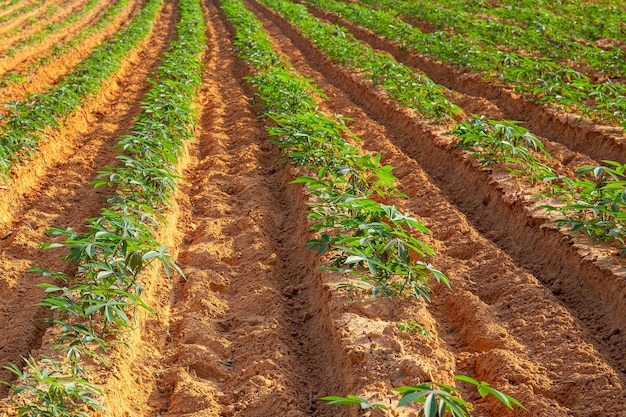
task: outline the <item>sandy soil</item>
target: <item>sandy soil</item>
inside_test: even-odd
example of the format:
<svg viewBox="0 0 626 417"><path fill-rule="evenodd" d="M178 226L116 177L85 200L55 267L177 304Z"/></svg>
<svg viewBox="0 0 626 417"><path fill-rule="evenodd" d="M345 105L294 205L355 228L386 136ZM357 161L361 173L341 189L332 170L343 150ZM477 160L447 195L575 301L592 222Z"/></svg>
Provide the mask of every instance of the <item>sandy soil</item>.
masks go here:
<svg viewBox="0 0 626 417"><path fill-rule="evenodd" d="M439 253L431 262L451 278L452 290L437 286L429 306L415 299L386 299L337 289L344 278L316 269L324 261L305 249L310 235L305 215L307 194L289 181L298 173L281 169L252 99L254 93L242 78L251 71L233 52L232 30L214 1L203 3L208 24L204 82L198 102L202 120L180 166L182 176L176 201L159 239L169 246L188 278L167 279L157 270L146 276L146 301L156 310L156 316L140 315L138 329L128 336L128 348L112 349L109 369L94 364L91 378L105 389L106 416L227 416L264 417L417 415L416 408L390 413L332 406L316 399L324 395L356 394L390 404L393 386L435 380L450 384L459 373L483 380L521 400L530 411L510 410L459 383L466 397L476 406L475 416L623 417L626 406L625 377L626 320L624 262L610 247L592 247L583 239L556 231L546 214L537 210L532 187L512 180L500 169L483 170L451 145L446 126L425 125L355 75L332 64L282 19L253 0L248 5L263 22L276 49L287 56L299 72L313 79L329 98L321 104L322 111L349 116L348 127L363 139L363 150L383 153L386 162L395 166L401 191L410 197L392 202L425 223L433 232L421 237ZM45 145L40 157L17 169L7 189L0 190L0 260L2 305L0 363L14 362L31 351L47 351L50 334L38 319L45 313L34 306L42 295L31 286L41 278L25 272L28 267L42 264L64 269L57 253L36 247L46 239L44 230L52 225L78 228L105 203L89 183L103 165L114 163L113 140L129 129L148 85L146 78L174 34L175 3L167 3L151 36L103 91ZM554 168L563 172L600 158L622 159L623 138L609 127L573 122L569 115L548 111L496 86L415 55L406 54L405 62L459 93L458 103L467 112L524 120L527 127L544 139L555 157ZM397 47L367 32L352 28L357 36L379 49L398 55ZM408 334L397 327L398 322L420 322L431 336ZM0 415L14 415L5 391L1 391Z"/></svg>

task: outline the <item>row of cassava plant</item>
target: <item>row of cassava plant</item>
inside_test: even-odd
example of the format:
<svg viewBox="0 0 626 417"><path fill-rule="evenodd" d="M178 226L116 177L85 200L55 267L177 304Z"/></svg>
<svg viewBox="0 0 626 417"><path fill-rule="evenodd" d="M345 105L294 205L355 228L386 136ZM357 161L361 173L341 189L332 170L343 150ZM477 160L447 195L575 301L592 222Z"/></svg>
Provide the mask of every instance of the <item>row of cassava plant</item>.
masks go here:
<svg viewBox="0 0 626 417"><path fill-rule="evenodd" d="M597 2L582 2L576 1L555 3L551 1L541 0L506 0L502 3L502 7L497 7L485 0L481 0L468 2L463 0L446 0L445 3L466 11L487 16L492 16L506 21L517 22L524 27L535 27L540 30L545 27L552 28L564 33L568 33L573 37L593 42L603 38L607 40L621 42L626 41L626 28L622 25L626 18L626 12L620 0Z"/></svg>
<svg viewBox="0 0 626 417"><path fill-rule="evenodd" d="M624 61L626 54L615 45L602 48L593 43L573 38L569 30L559 27L533 22L527 25L521 25L515 21L485 18L465 9L462 5L455 1L441 0L437 2L418 0L396 6L402 8L403 12L430 24L436 29L460 35L480 45L497 45L499 49L519 53L544 56L566 65L574 62L583 67L602 72L606 77L621 78L626 68ZM370 4L376 5L378 0L370 0Z"/></svg>
<svg viewBox="0 0 626 417"><path fill-rule="evenodd" d="M439 61L452 63L480 74L486 78L503 82L517 92L526 94L529 98L538 102L577 113L603 122L614 123L626 129L626 86L610 79L597 83L592 82L590 77L568 66L560 64L546 57L537 57L514 52L500 50L496 44L480 44L457 34L449 34L441 30L430 33L426 33L396 16L400 13L409 13L410 9L404 10L405 3L385 0L376 1L376 5L385 6L375 10L354 2L345 3L332 0L311 0L315 5L337 14L350 21L368 28L408 49L431 56Z"/></svg>
<svg viewBox="0 0 626 417"><path fill-rule="evenodd" d="M18 71L8 71L0 76L0 87L4 87L12 85L23 84L29 82L28 76L36 72L42 65L46 64L68 52L72 48L78 45L90 36L108 26L111 22L128 4L130 0L120 0L104 11L99 15L98 20L91 25L85 28L75 36L64 42L56 43L50 50L42 51L42 54L32 58L22 70Z"/></svg>
<svg viewBox="0 0 626 417"><path fill-rule="evenodd" d="M1 2L0 3L0 12L5 10L19 3L21 1L19 0L6 0Z"/></svg>
<svg viewBox="0 0 626 417"><path fill-rule="evenodd" d="M205 48L205 25L199 0L181 0L177 39L172 44L157 72L158 80L145 96L142 105L146 112L138 117L131 133L120 138L118 143L120 166L108 167L99 174L94 186L110 186L115 190L108 198L108 205L97 218L91 219L86 232L78 233L70 229L52 228L51 235L65 238L62 242L49 243L46 247L64 247L69 252L64 257L73 265L75 273L70 274L39 268L32 270L54 278L55 283L43 283L39 285L47 293L41 305L48 307L53 315L47 321L57 326L56 341L53 347L63 352L65 361L26 359L26 369L13 365L8 367L19 379L11 385L18 404L18 415L37 416L87 416L89 409L103 409L96 399L100 389L88 382L88 375L81 361L86 355L104 361L102 354L112 343L124 341L124 333L135 325L135 314L138 307L153 311L140 299L145 286L141 282L143 271L157 263L161 264L169 277L173 269L183 274L173 261L166 247L160 245L153 236L164 221L164 215L175 190L178 176L177 164L186 142L192 138L198 115L193 103L202 82L203 55Z"/></svg>
<svg viewBox="0 0 626 417"><path fill-rule="evenodd" d="M58 22L49 24L44 27L40 30L27 36L22 37L16 42L15 42L3 53L8 56L13 56L18 52L41 41L59 31L67 27L85 15L95 7L99 2L99 0L91 0L81 8L79 10L70 12L65 18Z"/></svg>
<svg viewBox="0 0 626 417"><path fill-rule="evenodd" d="M310 94L325 97L310 81L302 78L289 64L273 51L269 39L254 14L245 9L241 0L223 0L222 4L227 17L235 28L235 44L240 56L254 68L255 75L247 78L256 89L256 98L263 103L265 115L272 123L267 130L284 154L292 163L308 171L310 175L298 177L294 182L303 183L313 198L310 204L309 216L319 237L310 241L310 248L333 252L333 271L356 272L363 282L381 290L388 295L401 294L407 285L412 286L412 294L429 299L427 281L420 277L416 287L411 281L419 279L413 274L426 272L423 261L413 261L414 256L432 255L432 250L418 240L410 241L411 237L406 228L414 228L423 233L428 231L421 223L398 211L392 206L382 204L368 197L376 195L383 199L396 195L393 185L392 166L380 166L381 155L362 155L358 148L348 143L343 137L350 134L345 126L329 118L318 109L318 103ZM415 402L425 403L421 412L430 417L435 416L430 411L439 411L442 417L448 411L459 417L467 417L471 406L453 393L459 393L456 388L435 382L398 388L404 395L399 405ZM478 382L469 377L461 376L457 378L475 384L483 396L491 394L511 408L515 405L522 406L517 400L492 388L485 382ZM378 404L371 404L355 396L341 397L332 396L323 398L336 404L360 404L362 408L385 407ZM437 279L448 283L446 278L438 271L429 270ZM362 264L366 273L352 269L353 264ZM421 266L416 272L409 269L411 262ZM392 282L394 275L401 277L397 283Z"/></svg>
<svg viewBox="0 0 626 417"><path fill-rule="evenodd" d="M557 195L565 202L565 206L545 207L561 212L564 217L558 220L558 224L571 227L575 230L582 228L599 240L615 240L621 243L624 238L622 223L623 210L618 192L610 205L606 203L606 191L591 193L585 184L593 179L583 178L571 179L554 172L546 163L552 159L537 137L514 121L487 119L481 116L474 116L455 124L451 133L458 141L458 146L467 151L483 165L503 164L508 171L522 178L549 183L553 193ZM409 69L395 62L391 56L379 53L376 59L371 59L373 52L359 42L342 27L322 22L310 15L303 6L282 0L261 0L272 7L294 23L320 50L341 65L362 71L377 71L371 67L384 65L385 60L392 63L385 66L392 75L387 79L382 70L379 78L367 77L373 84L393 93L399 91L401 95L410 95L413 85L396 81L393 71L397 66L410 73ZM398 100L400 104L419 112L421 108L410 101ZM579 172L581 176L599 171L582 167ZM619 190L620 182L607 185L612 189ZM605 182L616 176L612 175L604 175ZM620 165L616 162L607 161L609 165ZM609 172L606 168L598 168L605 173Z"/></svg>
<svg viewBox="0 0 626 417"><path fill-rule="evenodd" d="M359 284L371 289L373 294L400 295L407 293L428 299L430 290L428 280L432 277L447 284L447 278L426 261L434 251L414 236L410 229L426 234L429 230L419 221L399 211L395 206L378 202L397 195L393 183L392 166L381 165L381 155L364 154L346 138L358 141L339 120L331 118L318 109L319 103L311 94L324 95L311 82L300 75L281 57L275 53L265 32L254 15L245 9L239 0L223 1L224 11L236 30L235 45L239 54L253 69L254 73L248 80L256 89L255 99L263 103L263 114L269 124L267 130L288 161L304 170L307 175L300 176L294 182L303 184L311 196L309 215L318 238L310 240L310 248L329 254L331 265L328 269L356 275L360 280Z"/></svg>
<svg viewBox="0 0 626 417"><path fill-rule="evenodd" d="M29 95L23 100L9 104L10 111L6 118L6 122L0 129L0 171L7 176L15 162L20 161L32 155L40 140L47 138L46 129L61 127L67 117L71 116L78 106L84 103L85 99L99 91L103 82L119 69L123 59L150 33L162 0L148 0L132 22L124 30L117 33L107 42L100 45L85 59L76 66L73 71L62 78L57 85L41 93Z"/></svg>

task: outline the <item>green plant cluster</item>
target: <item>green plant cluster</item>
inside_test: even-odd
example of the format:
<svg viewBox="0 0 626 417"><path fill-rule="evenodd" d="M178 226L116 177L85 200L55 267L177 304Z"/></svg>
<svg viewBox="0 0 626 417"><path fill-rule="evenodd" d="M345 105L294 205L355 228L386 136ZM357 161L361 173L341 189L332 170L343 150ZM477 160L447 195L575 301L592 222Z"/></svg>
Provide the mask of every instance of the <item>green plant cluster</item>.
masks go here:
<svg viewBox="0 0 626 417"><path fill-rule="evenodd" d="M537 30L552 29L559 32L568 33L573 37L583 40L594 41L602 38L620 42L626 41L626 28L622 25L626 18L626 11L623 7L621 0L590 2L573 1L557 2L542 0L502 0L502 7L496 7L488 1L482 0L467 1L463 0L446 0L445 4L452 8L486 16L493 16L502 20L515 23L525 28L533 28Z"/></svg>
<svg viewBox="0 0 626 417"><path fill-rule="evenodd" d="M326 269L357 275L361 280L359 284L371 289L373 294L400 295L407 292L419 297L428 298L429 291L428 280L432 277L447 284L447 278L426 261L435 252L410 233L411 229L427 234L428 230L420 221L398 211L395 206L383 204L377 200L399 195L394 189L392 167L381 165L381 155L361 154L361 149L350 144L344 137L355 138L342 123L330 118L318 109L318 103L312 95L324 96L309 80L305 79L273 51L267 35L256 17L244 8L241 0L229 0L222 3L226 15L236 29L235 42L239 55L255 69L255 75L247 78L256 89L256 99L264 103L264 116L271 122L267 129L273 140L291 163L304 169L309 174L298 177L294 182L303 184L311 195L309 217L319 238L311 240L308 248L329 253L333 265Z"/></svg>
<svg viewBox="0 0 626 417"><path fill-rule="evenodd" d="M451 133L458 141L458 146L466 151L484 165L504 164L505 168L514 175L534 181L540 180L551 184L553 191L558 193L563 200L570 201L564 208L557 208L565 217L558 220L558 224L571 227L575 230L583 229L599 240L616 240L622 242L623 207L616 196L612 201L616 202L609 204L602 198L598 203L599 193L586 192L590 186L555 174L543 161L549 161L551 157L537 137L514 121L506 120L490 120L477 114L468 119L455 124ZM363 46L352 48L345 46L328 46L343 43L354 45L359 42L342 28L337 26L323 23L307 12L305 7L282 0L261 0L266 4L278 11L287 19L291 21L323 52L327 54L336 62L345 67L361 69L376 65L369 57ZM339 3L332 0L311 0L318 4L334 4L339 11L345 9L361 11L383 28L388 26L390 32L402 33L401 27L413 29L410 25L390 27L384 19L372 19L386 12L374 11L367 8L358 9L354 3ZM395 80L393 76L387 79L382 71L379 78L369 78L373 83L383 87L393 84L396 90L409 94L413 86ZM421 108L410 101L397 100L401 104L419 112ZM623 183L618 182L611 185L618 192ZM600 196L605 196L607 191L603 190ZM609 160L609 164L619 164ZM342 54L351 56L345 59ZM588 172L582 167L582 173ZM538 156L543 154L543 160Z"/></svg>
<svg viewBox="0 0 626 417"><path fill-rule="evenodd" d="M503 163L508 171L515 175L530 178L553 175L552 169L544 164L537 154L541 153L547 160L552 160L551 155L547 152L539 139L524 127L520 126L521 122L508 120L491 120L481 116L474 116L457 124L455 128L451 133L460 140L457 147L467 151L483 165L493 165Z"/></svg>
<svg viewBox="0 0 626 417"><path fill-rule="evenodd" d="M461 110L446 98L445 94L450 92L446 88L436 84L426 76L416 73L409 68L399 63L390 55L383 53L378 53L359 42L341 26L324 23L307 13L305 6L279 0L263 2L269 6L277 10L297 24L303 35L311 39L315 46L341 65L358 69L361 75L384 90L390 96L406 106L415 109L425 120L440 121L449 120Z"/></svg>
<svg viewBox="0 0 626 417"><path fill-rule="evenodd" d="M424 405L419 411L418 417L444 417L448 416L457 417L471 417L472 405L460 398L461 391L453 386L437 382L427 382L412 386L403 386L394 388L401 396L395 408L403 407L416 402ZM480 382L470 377L463 375L456 375L455 379L475 386L482 399L490 394L511 410L515 406L526 409L517 399L493 388L485 381ZM388 406L378 403L372 403L362 398L352 395L344 397L336 396L328 396L320 398L330 404L351 405L359 405L361 409L376 408L387 410Z"/></svg>
<svg viewBox="0 0 626 417"><path fill-rule="evenodd" d="M48 17L57 11L61 7L57 5L49 5L46 9L39 17L32 17L28 18L25 22L14 28L6 33L6 36L11 36L15 34L19 33L33 25L37 23L42 19Z"/></svg>
<svg viewBox="0 0 626 417"><path fill-rule="evenodd" d="M431 94L422 93L421 100L404 100L403 97L413 97L415 85L394 74L396 69L409 78L416 76L409 67L396 63L391 56L381 53L374 53L371 49L358 41L342 27L321 22L306 11L304 6L280 0L261 0L266 4L278 11L286 18L292 21L308 39L338 64L347 68L355 68L366 73L375 73L376 77L369 77L373 84L382 88L401 105L413 109L424 118L436 121L424 100L428 100L435 96L435 100L445 102L439 109L447 109L443 116L451 120L457 113L459 109L440 94L442 88L426 77L420 76L426 81L419 89L433 88L435 92ZM518 175L534 175L547 170L552 174L536 154L541 153L549 160L550 156L544 149L539 139L525 128L519 126L520 122L507 120L496 121L487 119L483 116L474 116L469 119L455 124L451 133L458 141L459 147L466 150L483 164L490 165L503 162L508 170ZM430 113L420 114L425 110ZM376 60L370 57L375 54Z"/></svg>
<svg viewBox="0 0 626 417"><path fill-rule="evenodd" d="M11 168L15 162L32 155L41 139L47 138L45 128L59 128L63 123L89 95L96 94L100 89L103 81L109 78L121 66L121 60L149 34L162 0L148 0L132 22L122 31L113 36L109 41L98 46L87 58L77 65L71 73L63 77L57 85L41 93L29 95L23 100L9 104L10 111L0 135L0 172L8 176Z"/></svg>
<svg viewBox="0 0 626 417"><path fill-rule="evenodd" d="M33 73L40 67L45 64L62 55L91 35L106 27L128 4L130 0L120 0L101 12L95 22L81 31L72 38L64 42L57 43L49 50L34 58L22 72L10 71L0 75L0 87L27 83L29 80L28 75Z"/></svg>
<svg viewBox="0 0 626 417"><path fill-rule="evenodd" d="M15 5L19 3L21 1L19 0L6 0L0 3L0 11L3 11L10 7Z"/></svg>
<svg viewBox="0 0 626 417"><path fill-rule="evenodd" d="M56 23L51 23L47 25L41 30L27 36L23 37L13 44L11 46L5 53L6 55L11 56L20 51L26 48L44 40L47 37L75 22L95 7L100 1L98 0L90 0L87 4L78 11L70 13L62 20Z"/></svg>
<svg viewBox="0 0 626 417"><path fill-rule="evenodd" d="M615 161L605 160L604 165L579 167L574 179L559 175L542 175L544 181L550 184L550 192L543 194L560 199L560 205L547 204L542 207L551 211L558 211L563 217L557 220L557 225L568 227L571 231L583 230L594 239L602 241L618 241L621 245L621 254L626 253L626 165Z"/></svg>
<svg viewBox="0 0 626 417"><path fill-rule="evenodd" d="M38 284L47 293L41 305L50 309L53 314L47 321L58 326L59 332L54 348L64 351L67 363L57 363L44 358L41 367L33 358L26 360L27 368L23 372L16 364L6 367L18 376L16 384L8 383L16 394L25 392L29 394L18 406L18 415L33 416L87 416L85 408L98 409L103 408L94 398L100 390L88 382L81 359L87 356L103 360L101 355L113 342L123 342L124 331L132 329L137 308L153 311L140 299L145 286L141 281L141 274L156 263L162 265L168 277L173 269L184 276L165 248L156 241L154 235L164 221L164 214L175 190L178 176L177 166L186 142L193 138L199 114L193 105L201 84L206 27L199 0L180 0L180 19L177 25L178 33L157 72L158 79L143 99L144 113L138 117L131 133L120 138L118 142L120 166L110 166L100 173L94 185L111 187L115 190L108 198L108 207L103 209L100 216L89 221L87 233L77 233L70 229L52 228L50 234L65 238L61 243L48 243L45 248L64 247L69 253L63 257L72 264L75 272L71 274L39 268L31 270L55 278L55 283Z"/></svg>
<svg viewBox="0 0 626 417"><path fill-rule="evenodd" d="M407 2L387 0L371 0L379 9L375 10L354 2L338 2L334 0L311 0L312 4L339 15L348 20L368 28L406 48L428 55L442 62L450 62L481 74L486 78L501 81L513 87L516 92L524 93L537 102L555 106L603 121L617 124L626 129L626 85L610 79L600 83L591 82L590 77L565 65L559 64L547 57L539 57L501 50L497 45L490 43L480 43L458 34L449 34L442 30L431 33L424 33L414 26L397 17L401 13L410 15L412 9Z"/></svg>

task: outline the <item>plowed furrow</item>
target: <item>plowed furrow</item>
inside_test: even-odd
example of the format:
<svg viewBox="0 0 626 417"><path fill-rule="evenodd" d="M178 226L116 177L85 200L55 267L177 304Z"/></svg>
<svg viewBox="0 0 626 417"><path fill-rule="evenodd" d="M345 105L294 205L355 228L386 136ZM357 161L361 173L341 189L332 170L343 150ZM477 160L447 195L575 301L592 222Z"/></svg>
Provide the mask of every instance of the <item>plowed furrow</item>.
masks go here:
<svg viewBox="0 0 626 417"><path fill-rule="evenodd" d="M329 111L352 118L349 127L364 139L364 146L371 151L381 151L396 168L401 190L409 195L410 201L396 203L424 219L433 232L429 241L441 254L434 262L451 277L453 289L439 288L433 296L431 312L438 324L437 332L445 342L443 348L453 353L457 362L457 371L506 387L530 407L532 415L545 416L592 415L602 409L591 403L597 394L613 404L604 408L606 415L619 416L626 400L620 392L625 381L611 366L620 369L619 346L607 346L598 327L603 321L616 324L614 313L605 308L598 321L591 321L581 308L574 309L578 302L559 300L538 280L474 228L475 218L492 218L491 227L513 222L493 214L499 211L494 207L473 212L457 202L465 194L474 194L477 188L489 188L488 182L470 173L476 170L443 149L436 152L430 149L432 139L420 134L406 114L395 116L383 107L372 105L372 97L360 92L343 77L279 20L267 12L267 27L281 49L305 76L313 78L331 99ZM501 416L522 414L510 414L495 403L481 402L474 396L480 414ZM560 265L560 278L569 275L572 261ZM538 252L548 250L545 242L535 240L533 248ZM603 311L599 302L584 307L591 311ZM510 241L521 239L526 232L515 231ZM270 21L277 23L284 32L277 29ZM587 297L586 302L594 302L593 297ZM594 344L601 349L602 355L594 348Z"/></svg>
<svg viewBox="0 0 626 417"><path fill-rule="evenodd" d="M317 16L339 24L346 27L359 39L391 54L400 62L424 72L430 78L437 83L469 96L480 97L499 107L505 119L525 121L523 125L538 135L566 146L573 151L585 154L598 161L607 159L626 162L626 142L621 128L594 123L587 120L581 120L580 116L549 109L513 92L510 88L491 82L483 81L480 75L454 69L449 66L400 47L360 26L352 24L343 19L307 4L311 12Z"/></svg>
<svg viewBox="0 0 626 417"><path fill-rule="evenodd" d="M33 266L68 272L70 267L60 259L61 251L40 249L39 244L51 241L44 231L53 226L83 230L86 219L97 215L106 202L102 195L106 190L93 188L90 182L96 178L97 171L115 162L116 151L111 149L120 135L127 133L132 126L134 117L141 112L139 101L150 85L145 79L157 66L159 56L165 49L173 33L172 8L169 4L159 16L152 33L141 50L125 62L120 73L107 83L93 102L81 108L65 129L51 133L51 140L42 144L39 155L34 160L19 168L0 200L5 215L1 224L2 235L0 257L0 291L3 301L0 326L3 330L0 336L0 364L20 363L20 356L27 356L30 351L39 347L46 326L40 319L50 315L49 311L35 307L44 293L33 286L42 280L41 276L26 271ZM10 380L11 375L3 370L0 379ZM8 391L2 388L2 396Z"/></svg>
<svg viewBox="0 0 626 417"><path fill-rule="evenodd" d="M25 22L30 18L42 12L49 3L56 4L60 3L60 1L56 0L53 2L49 2L45 1L41 4L35 7L28 11L20 10L22 12L18 14L13 16L9 20L5 20L8 16L18 12L18 9L23 9L28 5L34 3L34 1L25 3L20 1L16 6L17 7L5 11L0 17L5 16L5 17L0 30L0 34L3 34L17 27Z"/></svg>
<svg viewBox="0 0 626 417"><path fill-rule="evenodd" d="M187 273L187 279L174 292L169 334L164 351L168 370L160 380L158 394L153 395L152 403L163 416L199 415L205 416L218 415L261 416L340 415L333 410L330 414L314 402L315 397L339 390L340 384L325 320L310 255L305 253L306 224L298 190L287 186L285 174L276 166L277 154L267 140L263 125L257 122L241 79L243 64L234 57L229 39L233 36L225 28L215 5L209 4L208 20L214 25L213 53L203 96L210 107L203 116L199 147L192 155L192 168L186 174L190 184L184 187L189 212L182 225L186 237L181 245L178 262Z"/></svg>

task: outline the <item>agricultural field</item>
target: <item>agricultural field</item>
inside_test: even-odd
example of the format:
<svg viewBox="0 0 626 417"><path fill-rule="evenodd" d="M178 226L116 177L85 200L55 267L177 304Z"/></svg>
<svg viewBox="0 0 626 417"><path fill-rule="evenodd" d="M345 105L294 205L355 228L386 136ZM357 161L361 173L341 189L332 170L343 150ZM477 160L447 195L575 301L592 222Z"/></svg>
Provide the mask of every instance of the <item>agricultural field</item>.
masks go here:
<svg viewBox="0 0 626 417"><path fill-rule="evenodd" d="M464 0L0 0L0 356L0 416L209 417L213 416L626 417L626 8L622 1Z"/></svg>

